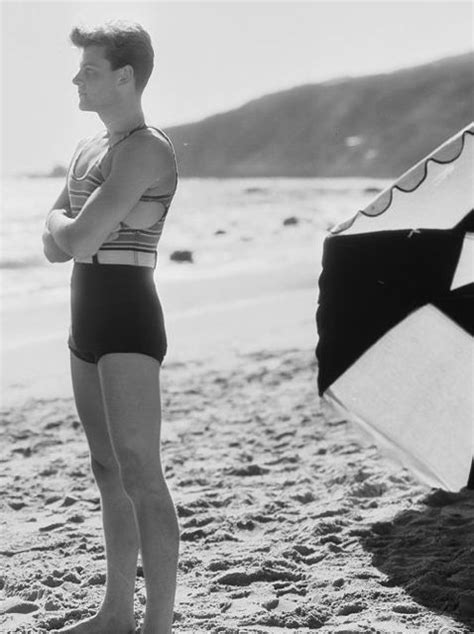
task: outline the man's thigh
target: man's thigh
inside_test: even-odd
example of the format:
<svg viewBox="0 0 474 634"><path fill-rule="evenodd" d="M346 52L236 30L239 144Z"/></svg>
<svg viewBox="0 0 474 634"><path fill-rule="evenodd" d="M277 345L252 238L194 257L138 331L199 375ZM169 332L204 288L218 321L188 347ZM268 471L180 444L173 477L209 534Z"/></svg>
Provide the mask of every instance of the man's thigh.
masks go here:
<svg viewBox="0 0 474 634"><path fill-rule="evenodd" d="M77 411L88 441L91 457L105 467L116 467L116 460L112 446L105 413L99 374L97 365L83 361L70 352L70 359L72 382Z"/></svg>
<svg viewBox="0 0 474 634"><path fill-rule="evenodd" d="M160 365L157 360L150 356L138 353L108 353L99 359L98 369L111 438L118 458L133 455L145 464L150 461L154 463L159 459L161 422L160 375Z"/></svg>

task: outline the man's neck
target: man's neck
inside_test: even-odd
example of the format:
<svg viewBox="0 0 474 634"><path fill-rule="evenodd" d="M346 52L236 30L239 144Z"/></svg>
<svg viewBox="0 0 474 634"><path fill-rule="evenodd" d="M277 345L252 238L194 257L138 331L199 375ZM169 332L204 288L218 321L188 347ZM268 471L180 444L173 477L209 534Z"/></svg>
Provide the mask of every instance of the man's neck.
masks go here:
<svg viewBox="0 0 474 634"><path fill-rule="evenodd" d="M140 104L134 104L133 106L125 107L121 107L116 109L98 113L107 130L109 139L113 142L137 127L144 123L144 115Z"/></svg>

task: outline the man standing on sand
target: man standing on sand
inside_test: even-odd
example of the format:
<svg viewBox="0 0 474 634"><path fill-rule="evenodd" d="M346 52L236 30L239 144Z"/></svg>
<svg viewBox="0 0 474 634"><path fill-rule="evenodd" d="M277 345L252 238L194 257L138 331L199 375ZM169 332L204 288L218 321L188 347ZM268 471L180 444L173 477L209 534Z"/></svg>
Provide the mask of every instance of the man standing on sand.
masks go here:
<svg viewBox="0 0 474 634"><path fill-rule="evenodd" d="M146 125L140 99L152 71L154 54L149 34L138 24L125 22L111 22L93 29L73 28L71 42L82 50L81 66L73 81L79 92L79 109L98 113L106 130L79 143L70 165L66 185L47 217L43 237L45 255L51 263L75 259L71 281L71 327L68 341L75 404L89 444L92 470L101 496L107 567L106 595L96 616L59 631L81 634L128 634L135 631L134 596L138 551L141 551L147 597L142 634L167 634L171 632L176 585L179 538L177 515L162 470L160 451L161 414L159 372L167 348L164 321L153 278L158 240L177 185L176 159L170 140L159 129Z"/></svg>

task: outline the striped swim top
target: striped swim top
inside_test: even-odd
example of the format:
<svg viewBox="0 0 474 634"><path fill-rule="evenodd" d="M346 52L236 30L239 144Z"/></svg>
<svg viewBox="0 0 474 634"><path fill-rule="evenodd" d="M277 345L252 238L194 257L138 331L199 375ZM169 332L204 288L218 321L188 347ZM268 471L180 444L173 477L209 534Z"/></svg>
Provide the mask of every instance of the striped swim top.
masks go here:
<svg viewBox="0 0 474 634"><path fill-rule="evenodd" d="M175 175L173 187L168 193L156 193L157 186L152 186L143 193L139 200L143 202L160 202L164 207L162 215L153 225L145 228L136 228L128 226L125 222L121 222L118 231L118 236L113 240L104 242L98 252L109 251L126 251L151 253L155 254L155 263L157 254L157 246L162 233L165 220L177 187L178 176L176 164L176 157L170 140L165 133L157 128L143 124L132 130L116 143L104 149L92 163L82 177L75 176L74 169L83 148L82 142L78 147L72 158L67 177L68 190L72 217L76 217L89 197L105 180L101 167L102 161L108 153L126 138L138 130L149 129L156 130L169 144L172 151L175 167Z"/></svg>

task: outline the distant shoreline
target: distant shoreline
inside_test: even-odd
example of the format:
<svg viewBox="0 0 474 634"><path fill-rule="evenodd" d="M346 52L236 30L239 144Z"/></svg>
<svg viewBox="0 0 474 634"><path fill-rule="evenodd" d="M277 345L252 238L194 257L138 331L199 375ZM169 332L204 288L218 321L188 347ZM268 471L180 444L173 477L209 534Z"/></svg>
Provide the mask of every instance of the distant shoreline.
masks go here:
<svg viewBox="0 0 474 634"><path fill-rule="evenodd" d="M19 177L23 177L35 179L36 178L54 178L63 177L67 175L67 169L65 166L57 164L48 172L43 173L39 172L30 172L18 174Z"/></svg>
<svg viewBox="0 0 474 634"><path fill-rule="evenodd" d="M372 177L356 175L352 176L322 176L286 175L276 176L272 175L240 176L236 175L222 176L214 176L210 175L200 176L180 176L181 181L193 180L212 181L225 181L229 180L236 181L275 181L284 179L293 181L304 180L344 182L353 180L356 181L365 181L365 185L360 184L360 189L365 190L369 193L377 193L381 191L401 174L385 177ZM45 179L62 178L67 175L67 168L60 168L64 171L59 172L59 166L48 172L30 172L11 174L5 174L0 177L3 179L13 179L17 178L38 179Z"/></svg>

